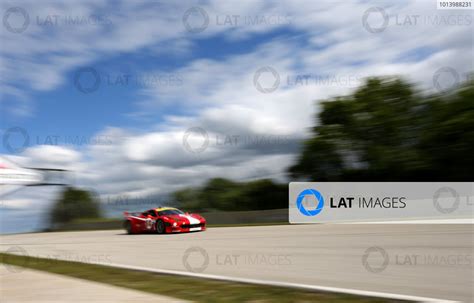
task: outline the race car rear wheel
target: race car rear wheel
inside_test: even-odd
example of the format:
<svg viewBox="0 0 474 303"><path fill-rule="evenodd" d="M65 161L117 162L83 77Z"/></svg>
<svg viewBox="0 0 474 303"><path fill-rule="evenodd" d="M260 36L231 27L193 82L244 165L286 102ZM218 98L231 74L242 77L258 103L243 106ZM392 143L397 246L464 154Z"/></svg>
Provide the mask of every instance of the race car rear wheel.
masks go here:
<svg viewBox="0 0 474 303"><path fill-rule="evenodd" d="M158 234L162 234L166 233L166 229L165 224L162 220L158 220L156 223L156 231Z"/></svg>
<svg viewBox="0 0 474 303"><path fill-rule="evenodd" d="M128 234L132 234L132 227L130 221L128 221L128 220L124 222L124 227L126 230Z"/></svg>

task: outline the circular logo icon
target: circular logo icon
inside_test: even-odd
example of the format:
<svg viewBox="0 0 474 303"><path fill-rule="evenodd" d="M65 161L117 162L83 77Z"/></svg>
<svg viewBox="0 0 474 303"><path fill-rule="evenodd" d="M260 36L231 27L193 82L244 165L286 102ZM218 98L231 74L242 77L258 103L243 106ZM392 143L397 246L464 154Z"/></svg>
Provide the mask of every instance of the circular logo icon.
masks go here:
<svg viewBox="0 0 474 303"><path fill-rule="evenodd" d="M14 33L21 33L25 31L28 27L30 22L29 14L26 11L26 10L20 7L13 7L8 9L5 13L3 17L3 24L8 31ZM12 20L8 20L12 17L15 17L15 15L19 17L23 20L21 25L19 26L15 25L14 27L12 24Z"/></svg>
<svg viewBox="0 0 474 303"><path fill-rule="evenodd" d="M95 91L99 88L101 83L101 79L100 75L97 70L91 67L87 67L79 69L75 72L74 77L74 86L81 92L86 94L91 93Z"/></svg>
<svg viewBox="0 0 474 303"><path fill-rule="evenodd" d="M24 150L28 145L29 147L30 139L28 132L24 128L18 127L11 127L4 132L3 137L3 145L5 149L12 153L18 153ZM18 142L15 138L20 138Z"/></svg>
<svg viewBox="0 0 474 303"><path fill-rule="evenodd" d="M21 264L14 265L9 264L9 258L13 258L14 257L10 255L15 255L19 256L28 257L28 253L27 252L23 247L19 246L13 246L8 249L2 257L2 262L7 270L11 272L16 273L23 271L25 266L27 265L28 259L24 259Z"/></svg>
<svg viewBox="0 0 474 303"><path fill-rule="evenodd" d="M299 194L297 200L297 207L298 209L303 215L308 216L315 216L321 212L323 210L324 206L324 199L320 192L316 190L312 189L306 189ZM306 209L304 203L303 203L307 197L314 197L318 203L316 208L312 210L310 210Z"/></svg>
<svg viewBox="0 0 474 303"><path fill-rule="evenodd" d="M389 23L389 17L383 8L377 7L371 7L364 12L362 19L362 24L363 26L368 32L373 33L379 33L384 31L387 27ZM370 25L369 18L369 16L374 13L378 14L382 17L383 21L383 23L379 26L374 26Z"/></svg>
<svg viewBox="0 0 474 303"><path fill-rule="evenodd" d="M454 68L450 67L443 67L439 69L438 69L433 76L433 84L437 91L440 92L452 89L460 84L460 76L456 70ZM447 81L441 81L441 77L442 78ZM443 85L443 82L444 82L448 83Z"/></svg>
<svg viewBox="0 0 474 303"><path fill-rule="evenodd" d="M253 79L254 86L255 86L257 90L263 93L270 93L274 91L279 87L280 83L280 76L278 72L273 68L269 66L264 67L260 68L255 72ZM271 74L274 79L273 84L269 86L263 85L262 84L263 80L261 79L262 75L267 73Z"/></svg>
<svg viewBox="0 0 474 303"><path fill-rule="evenodd" d="M202 128L198 127L193 127L188 129L185 133L183 137L183 147L188 151L192 153L200 153L206 150L209 144L209 136L207 132ZM196 145L192 144L195 139L196 136L199 137L199 141L202 143L198 146L194 146Z"/></svg>
<svg viewBox="0 0 474 303"><path fill-rule="evenodd" d="M453 212L458 209L458 208L460 204L460 198L458 193L453 188L449 187L442 187L436 191L433 197L433 203L436 209L440 212L444 214L452 213ZM445 193L452 197L451 198L453 202L450 207L444 207L440 201L440 197Z"/></svg>
<svg viewBox="0 0 474 303"><path fill-rule="evenodd" d="M187 249L184 253L182 260L184 266L188 271L193 272L199 273L202 272L208 267L209 263L209 256L206 250L200 247L196 246ZM199 266L195 266L190 264L189 260L188 260L191 254L195 254L196 253L203 257L203 261L201 265Z"/></svg>
<svg viewBox="0 0 474 303"><path fill-rule="evenodd" d="M362 263L365 268L369 271L375 273L379 273L386 269L389 263L389 257L387 253L383 248L379 247L369 247L365 252L362 258ZM382 262L379 264L374 265L369 263L375 263L373 262L369 262L369 257L374 256L374 254L376 258L382 258Z"/></svg>
<svg viewBox="0 0 474 303"><path fill-rule="evenodd" d="M203 8L199 7L192 7L185 12L182 18L182 20L183 24L188 32L195 33L199 33L203 31L208 27L209 23L209 17L207 13ZM200 20L198 21L199 24L195 24L196 19Z"/></svg>

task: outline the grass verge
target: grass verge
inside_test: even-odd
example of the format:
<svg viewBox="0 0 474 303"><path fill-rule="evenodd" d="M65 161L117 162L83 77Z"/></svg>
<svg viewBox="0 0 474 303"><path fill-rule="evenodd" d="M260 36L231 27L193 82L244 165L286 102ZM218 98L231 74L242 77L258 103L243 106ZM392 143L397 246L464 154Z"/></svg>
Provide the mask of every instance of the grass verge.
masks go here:
<svg viewBox="0 0 474 303"><path fill-rule="evenodd" d="M171 297L198 302L327 302L341 303L346 302L374 303L379 302L401 302L399 301L341 294L307 291L281 287L265 286L195 278L175 275L168 275L122 269L102 265L88 264L76 262L0 253L0 262L7 266L12 265L88 280ZM21 274L20 272L14 274Z"/></svg>

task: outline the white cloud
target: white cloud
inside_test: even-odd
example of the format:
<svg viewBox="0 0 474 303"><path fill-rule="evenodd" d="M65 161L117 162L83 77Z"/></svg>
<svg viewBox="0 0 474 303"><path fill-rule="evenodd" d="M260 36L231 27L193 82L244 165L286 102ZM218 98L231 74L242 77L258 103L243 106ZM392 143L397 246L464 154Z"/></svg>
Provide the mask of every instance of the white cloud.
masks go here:
<svg viewBox="0 0 474 303"><path fill-rule="evenodd" d="M50 145L39 145L28 148L22 153L28 160L28 166L52 168L73 169L78 169L78 164L81 160L81 154L78 152L70 148L62 146Z"/></svg>

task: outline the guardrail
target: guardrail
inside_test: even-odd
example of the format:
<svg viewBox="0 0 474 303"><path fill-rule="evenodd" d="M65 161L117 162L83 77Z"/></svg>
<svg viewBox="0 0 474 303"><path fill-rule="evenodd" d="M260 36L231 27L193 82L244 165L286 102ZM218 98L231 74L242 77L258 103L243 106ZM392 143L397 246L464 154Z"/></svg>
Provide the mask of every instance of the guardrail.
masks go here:
<svg viewBox="0 0 474 303"><path fill-rule="evenodd" d="M242 211L236 211L226 212L222 211L216 212L209 212L199 213L206 218L208 224L214 225L237 224L281 223L288 222L288 209L274 209L270 210ZM53 229L50 231L91 230L97 230L118 229L122 228L123 219L118 219L116 220L99 221L91 222L69 223Z"/></svg>

